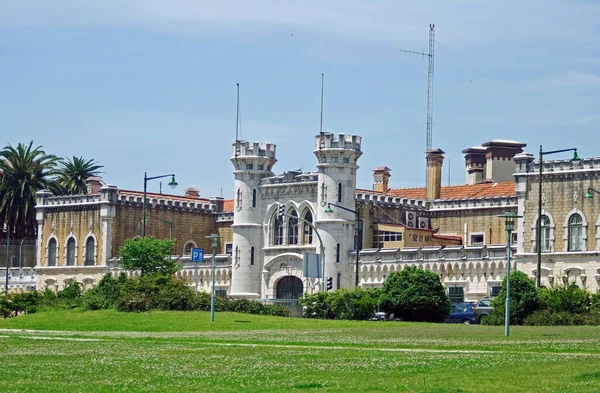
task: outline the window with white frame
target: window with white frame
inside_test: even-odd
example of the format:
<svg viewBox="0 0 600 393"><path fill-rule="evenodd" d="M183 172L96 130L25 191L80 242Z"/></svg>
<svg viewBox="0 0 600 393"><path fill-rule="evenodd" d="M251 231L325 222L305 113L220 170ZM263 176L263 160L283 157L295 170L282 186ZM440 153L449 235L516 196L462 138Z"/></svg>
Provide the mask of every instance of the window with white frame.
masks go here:
<svg viewBox="0 0 600 393"><path fill-rule="evenodd" d="M56 266L57 262L57 242L55 238L51 238L49 241L48 246L48 253L47 266Z"/></svg>
<svg viewBox="0 0 600 393"><path fill-rule="evenodd" d="M67 241L66 252L66 265L69 266L75 266L76 264L76 243L75 239L72 237Z"/></svg>
<svg viewBox="0 0 600 393"><path fill-rule="evenodd" d="M541 228L541 232L540 243L542 252L551 252L551 223L549 217L546 215L542 215L540 224Z"/></svg>
<svg viewBox="0 0 600 393"><path fill-rule="evenodd" d="M295 210L291 209L288 213L289 217L288 218L288 244L292 245L294 244L298 244L298 231L299 233L297 214Z"/></svg>
<svg viewBox="0 0 600 393"><path fill-rule="evenodd" d="M583 220L580 214L574 212L569 219L568 226L568 251L581 251L583 248Z"/></svg>
<svg viewBox="0 0 600 393"><path fill-rule="evenodd" d="M274 214L274 216L272 220L272 244L275 245L282 245L283 243L283 219L277 216L277 214Z"/></svg>
<svg viewBox="0 0 600 393"><path fill-rule="evenodd" d="M313 238L313 230L312 226L305 222L303 222L303 236L302 243L305 244L312 244ZM304 215L304 220L310 223L313 223L313 219L311 211L308 209L306 209Z"/></svg>
<svg viewBox="0 0 600 393"><path fill-rule="evenodd" d="M196 248L196 244L192 241L190 240L186 242L184 246L183 255L189 255L191 254L192 248Z"/></svg>
<svg viewBox="0 0 600 393"><path fill-rule="evenodd" d="M95 264L95 241L93 237L89 236L86 241L85 248L86 246L85 254L85 258L84 265L87 266L94 266Z"/></svg>
<svg viewBox="0 0 600 393"><path fill-rule="evenodd" d="M470 245L475 246L480 246L484 245L485 240L485 236L484 233L471 233L470 236Z"/></svg>
<svg viewBox="0 0 600 393"><path fill-rule="evenodd" d="M232 255L233 249L233 244L231 243L226 243L225 246L225 254Z"/></svg>

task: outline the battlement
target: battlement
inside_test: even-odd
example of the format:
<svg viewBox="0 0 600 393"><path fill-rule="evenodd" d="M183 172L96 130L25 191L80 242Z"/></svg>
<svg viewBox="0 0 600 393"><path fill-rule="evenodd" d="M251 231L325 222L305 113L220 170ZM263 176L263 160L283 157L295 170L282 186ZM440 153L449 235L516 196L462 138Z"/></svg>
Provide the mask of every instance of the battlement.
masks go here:
<svg viewBox="0 0 600 393"><path fill-rule="evenodd" d="M543 165L543 172L544 176L555 174L561 174L583 172L600 172L600 157L594 157L590 158L583 158L577 162L570 159L550 160L544 158ZM534 176L539 175L540 164L539 160L534 160L533 154L529 153L523 153L515 157L516 167L516 175L523 176L523 175Z"/></svg>
<svg viewBox="0 0 600 393"><path fill-rule="evenodd" d="M254 157L261 157L273 159L276 159L276 145L272 143L262 142L251 142L240 140L232 144L233 150L233 157L237 158Z"/></svg>
<svg viewBox="0 0 600 393"><path fill-rule="evenodd" d="M264 178L262 180L262 185L269 184L278 184L297 183L318 182L318 173L304 173L293 171L289 171L282 174L270 177Z"/></svg>
<svg viewBox="0 0 600 393"><path fill-rule="evenodd" d="M348 149L352 150L361 151L361 137L357 135L348 134L348 135L341 133L336 136L332 133L324 132L319 134L315 137L316 141L316 150L325 149Z"/></svg>

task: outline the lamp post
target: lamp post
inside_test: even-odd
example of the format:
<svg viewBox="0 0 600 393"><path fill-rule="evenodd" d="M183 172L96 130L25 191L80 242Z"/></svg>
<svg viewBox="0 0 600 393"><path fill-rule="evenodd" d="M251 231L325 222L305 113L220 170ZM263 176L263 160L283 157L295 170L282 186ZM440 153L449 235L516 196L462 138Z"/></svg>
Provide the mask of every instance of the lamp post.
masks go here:
<svg viewBox="0 0 600 393"><path fill-rule="evenodd" d="M175 180L175 174L170 174L162 175L158 176L148 177L146 171L144 174L144 179L143 202L143 209L142 232L142 237L146 237L146 206L147 202L146 198L147 194L147 181L151 180L168 177L170 176L172 181L167 184L173 189L179 184Z"/></svg>
<svg viewBox="0 0 600 393"><path fill-rule="evenodd" d="M571 161L581 161L577 153L577 148L570 148L551 151L544 152L540 144L539 159L539 176L538 199L538 214L536 226L536 240L537 262L536 281L536 285L539 289L541 286L541 234L542 200L542 186L543 164L544 156L564 152L573 151L574 155Z"/></svg>
<svg viewBox="0 0 600 393"><path fill-rule="evenodd" d="M600 191L594 189L590 187L591 188L588 188L585 195L584 194L584 198L588 199L592 199L593 197L592 191L593 192L599 194L600 194Z"/></svg>
<svg viewBox="0 0 600 393"><path fill-rule="evenodd" d="M505 336L509 337L510 315L510 281L511 259L512 235L512 231L514 230L514 226L515 218L523 217L512 212L508 212L503 215L497 216L499 217L505 218L505 222L506 230L508 234L507 255L506 289L505 319Z"/></svg>
<svg viewBox="0 0 600 393"><path fill-rule="evenodd" d="M6 252L6 264L5 287L6 295L8 295L9 279L9 268L10 240L10 226L7 225L6 228L7 239Z"/></svg>
<svg viewBox="0 0 600 393"><path fill-rule="evenodd" d="M359 286L359 256L361 248L362 238L362 223L360 217L360 212L353 210L347 208L333 203L328 203L325 213L329 214L333 213L331 206L337 207L341 209L355 214L355 217L357 224L355 243L356 243L356 261L355 282L355 286Z"/></svg>
<svg viewBox="0 0 600 393"><path fill-rule="evenodd" d="M216 256L216 251L218 244L218 239L221 237L217 234L213 234L204 237L213 241L211 242L212 248L212 279L211 302L211 322L214 322L215 294L215 278Z"/></svg>

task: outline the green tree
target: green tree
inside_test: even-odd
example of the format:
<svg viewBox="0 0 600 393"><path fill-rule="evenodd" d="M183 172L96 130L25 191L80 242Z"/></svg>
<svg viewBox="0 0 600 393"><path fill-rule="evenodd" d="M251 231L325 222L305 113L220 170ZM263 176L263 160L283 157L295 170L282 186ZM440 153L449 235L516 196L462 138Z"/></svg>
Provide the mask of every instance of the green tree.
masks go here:
<svg viewBox="0 0 600 393"><path fill-rule="evenodd" d="M60 161L58 169L57 168L56 188L61 194L74 195L87 193L87 188L86 181L89 177L98 176L101 172L98 170L104 167L92 159L86 161L83 157L79 157L73 156L72 159L68 158Z"/></svg>
<svg viewBox="0 0 600 393"><path fill-rule="evenodd" d="M121 264L123 268L131 270L140 270L142 275L158 273L165 274L173 274L180 268L176 262L170 258L172 249L174 245L174 241L157 239L153 237L144 237L146 238L127 239L124 244L120 249Z"/></svg>
<svg viewBox="0 0 600 393"><path fill-rule="evenodd" d="M36 191L50 188L56 165L60 159L53 155L46 154L40 145L33 149L33 140L27 145L19 143L16 148L9 144L0 153L0 170L1 174L0 193L0 220L9 225L17 238L35 237L37 225L35 214Z"/></svg>
<svg viewBox="0 0 600 393"><path fill-rule="evenodd" d="M438 275L432 272L423 270L413 266L398 272L392 272L387 278L381 290L380 301L380 308L384 311L394 315L404 320L430 322L441 322L450 311L450 301Z"/></svg>
<svg viewBox="0 0 600 393"><path fill-rule="evenodd" d="M525 318L535 311L539 309L540 303L539 303L537 290L534 281L529 278L526 274L520 271L512 271L510 277L510 314L511 324L523 324ZM494 311L490 319L490 323L493 321L504 323L506 295L506 277L505 277L500 291L497 297L492 300L492 304Z"/></svg>

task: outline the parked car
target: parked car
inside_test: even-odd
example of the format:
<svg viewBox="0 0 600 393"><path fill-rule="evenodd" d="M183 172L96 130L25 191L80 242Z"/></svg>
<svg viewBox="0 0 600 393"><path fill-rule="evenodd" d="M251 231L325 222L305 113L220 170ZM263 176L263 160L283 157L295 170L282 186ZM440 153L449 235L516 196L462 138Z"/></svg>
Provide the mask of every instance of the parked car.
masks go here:
<svg viewBox="0 0 600 393"><path fill-rule="evenodd" d="M372 315L371 320L374 321L383 321L388 320L388 314L384 312L376 312Z"/></svg>
<svg viewBox="0 0 600 393"><path fill-rule="evenodd" d="M473 323L473 319L474 315L473 310L476 304L477 303L471 302L461 303L456 304L450 314L445 318L444 323L460 323L469 324Z"/></svg>
<svg viewBox="0 0 600 393"><path fill-rule="evenodd" d="M491 305L491 299L488 297L484 297L477 302L473 310L474 314L473 323L479 324L482 320L486 318L492 313L493 309Z"/></svg>

